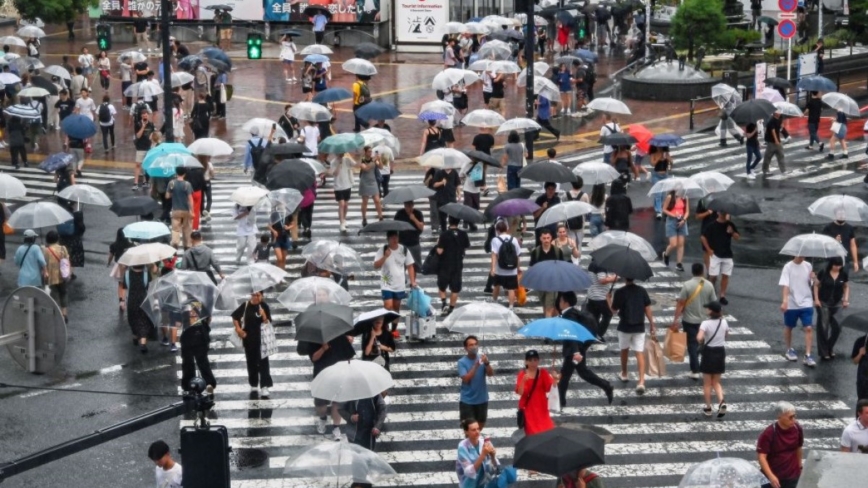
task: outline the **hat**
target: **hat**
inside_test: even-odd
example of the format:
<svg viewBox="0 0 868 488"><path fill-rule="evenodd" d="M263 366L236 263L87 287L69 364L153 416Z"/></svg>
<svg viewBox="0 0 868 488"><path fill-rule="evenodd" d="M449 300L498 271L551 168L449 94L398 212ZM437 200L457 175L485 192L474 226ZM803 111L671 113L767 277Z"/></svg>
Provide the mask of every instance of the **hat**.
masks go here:
<svg viewBox="0 0 868 488"><path fill-rule="evenodd" d="M525 356L525 360L529 360L535 358L539 360L540 356L537 350L533 349L527 351Z"/></svg>
<svg viewBox="0 0 868 488"><path fill-rule="evenodd" d="M250 134L253 136L259 136L260 134L260 132L259 127L255 126L252 126L250 130Z"/></svg>
<svg viewBox="0 0 868 488"><path fill-rule="evenodd" d="M173 36L170 36L169 39L170 41L174 41L177 39Z"/></svg>
<svg viewBox="0 0 868 488"><path fill-rule="evenodd" d="M38 235L35 231L31 229L28 229L24 231L23 235L25 238L29 238L38 237Z"/></svg>
<svg viewBox="0 0 868 488"><path fill-rule="evenodd" d="M715 300L705 304L704 307L705 308L715 313L721 313L722 309L721 303Z"/></svg>

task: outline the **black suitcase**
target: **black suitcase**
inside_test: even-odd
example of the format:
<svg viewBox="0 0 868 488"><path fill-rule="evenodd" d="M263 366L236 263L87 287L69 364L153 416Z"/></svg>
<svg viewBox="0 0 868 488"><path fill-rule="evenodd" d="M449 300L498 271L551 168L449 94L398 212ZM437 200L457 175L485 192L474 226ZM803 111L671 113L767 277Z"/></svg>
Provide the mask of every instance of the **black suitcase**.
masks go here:
<svg viewBox="0 0 868 488"><path fill-rule="evenodd" d="M181 463L183 467L182 488L230 488L229 449L228 432L225 426L211 426L205 430L192 427L185 427L181 429Z"/></svg>

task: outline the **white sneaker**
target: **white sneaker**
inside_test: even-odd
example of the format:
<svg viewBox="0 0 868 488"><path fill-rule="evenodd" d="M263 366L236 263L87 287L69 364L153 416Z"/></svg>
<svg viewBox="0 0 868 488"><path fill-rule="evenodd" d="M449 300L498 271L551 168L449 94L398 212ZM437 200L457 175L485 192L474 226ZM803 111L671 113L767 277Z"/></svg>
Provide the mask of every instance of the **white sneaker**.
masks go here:
<svg viewBox="0 0 868 488"><path fill-rule="evenodd" d="M332 433L335 441L341 441L342 439L342 434L339 426L334 426Z"/></svg>
<svg viewBox="0 0 868 488"><path fill-rule="evenodd" d="M346 232L346 224L343 222L341 222L340 227L340 231L342 232Z"/></svg>
<svg viewBox="0 0 868 488"><path fill-rule="evenodd" d="M688 374L688 377L693 380L699 380L701 377L700 373L692 372Z"/></svg>
<svg viewBox="0 0 868 488"><path fill-rule="evenodd" d="M326 428L326 420L318 417L316 417L315 421L315 425L317 433L320 434L325 434Z"/></svg>
<svg viewBox="0 0 868 488"><path fill-rule="evenodd" d="M627 375L625 375L619 372L618 374L618 378L623 382L628 382L629 380L629 374Z"/></svg>
<svg viewBox="0 0 868 488"><path fill-rule="evenodd" d="M746 178L750 180L755 180L756 178L756 177L755 173L751 173L747 174Z"/></svg>
<svg viewBox="0 0 868 488"><path fill-rule="evenodd" d="M268 398L270 395L270 393L268 387L262 387L260 393L260 397L264 398Z"/></svg>

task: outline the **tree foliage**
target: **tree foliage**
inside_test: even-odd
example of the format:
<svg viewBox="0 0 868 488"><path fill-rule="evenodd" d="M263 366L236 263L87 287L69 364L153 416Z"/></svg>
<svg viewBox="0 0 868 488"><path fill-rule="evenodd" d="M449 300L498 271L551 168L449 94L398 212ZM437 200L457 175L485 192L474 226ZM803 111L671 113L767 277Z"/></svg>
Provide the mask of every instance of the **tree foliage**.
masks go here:
<svg viewBox="0 0 868 488"><path fill-rule="evenodd" d="M850 8L849 25L848 29L856 33L859 39L864 42L868 42L868 19L868 0L850 0L849 4Z"/></svg>
<svg viewBox="0 0 868 488"><path fill-rule="evenodd" d="M723 12L723 0L685 0L678 8L672 19L670 31L674 39L674 43L677 48L688 48L688 57L692 58L694 48L697 44L712 47L717 46L727 27L727 20Z"/></svg>
<svg viewBox="0 0 868 488"><path fill-rule="evenodd" d="M89 7L94 7L98 5L99 0L12 0L14 6L18 11L21 18L28 19L34 19L38 17L47 24L52 24L63 23L74 20L80 14L86 12Z"/></svg>

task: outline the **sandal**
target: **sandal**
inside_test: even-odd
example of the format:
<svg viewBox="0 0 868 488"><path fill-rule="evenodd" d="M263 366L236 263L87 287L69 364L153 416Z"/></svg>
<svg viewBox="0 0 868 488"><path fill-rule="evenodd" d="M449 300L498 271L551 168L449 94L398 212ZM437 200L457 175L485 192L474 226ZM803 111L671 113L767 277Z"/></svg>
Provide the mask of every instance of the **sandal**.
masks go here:
<svg viewBox="0 0 868 488"><path fill-rule="evenodd" d="M707 406L702 409L703 414L707 417L711 417L712 415L712 408L709 406Z"/></svg>
<svg viewBox="0 0 868 488"><path fill-rule="evenodd" d="M126 311L125 310L125 301L123 298L119 298L119 308L120 312Z"/></svg>
<svg viewBox="0 0 868 488"><path fill-rule="evenodd" d="M727 406L725 402L725 400L722 400L719 405L718 409L717 418L723 418L725 415L727 411Z"/></svg>

